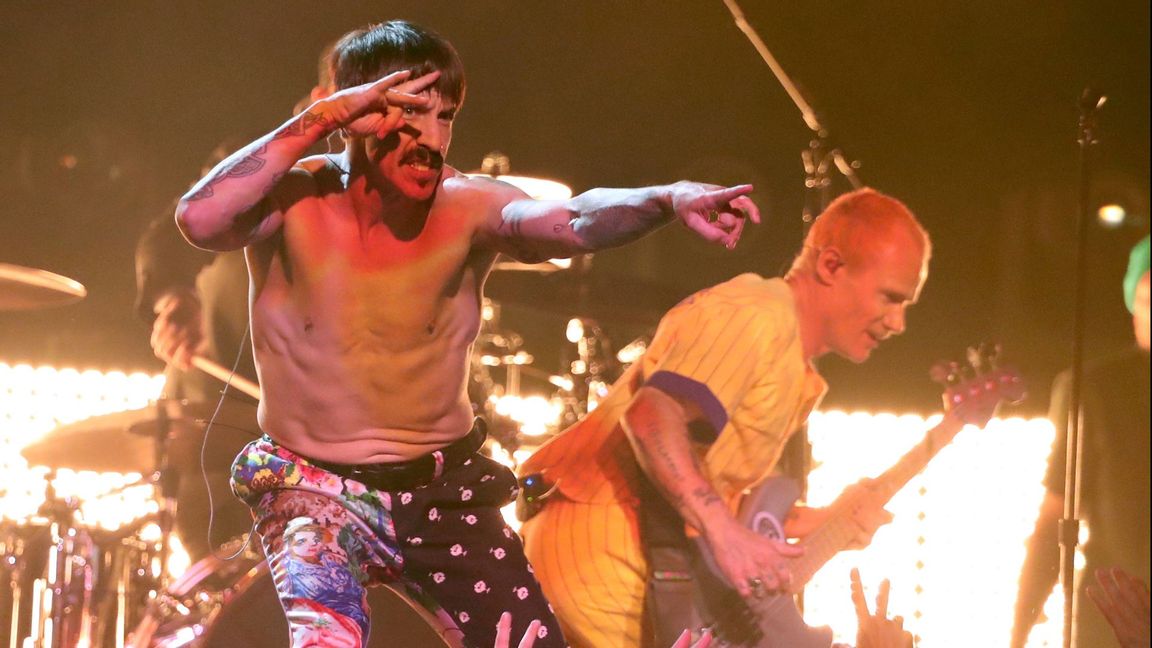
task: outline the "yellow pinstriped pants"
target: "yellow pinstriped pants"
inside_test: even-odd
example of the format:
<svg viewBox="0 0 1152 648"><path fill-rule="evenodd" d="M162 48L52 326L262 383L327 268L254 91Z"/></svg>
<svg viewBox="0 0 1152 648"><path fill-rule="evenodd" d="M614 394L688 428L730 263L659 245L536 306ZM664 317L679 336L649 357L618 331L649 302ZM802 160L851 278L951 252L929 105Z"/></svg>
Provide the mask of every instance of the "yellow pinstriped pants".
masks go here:
<svg viewBox="0 0 1152 648"><path fill-rule="evenodd" d="M541 512L522 526L520 532L525 542L525 551L546 596L558 617L566 639L575 648L647 648L649 643L644 617L644 603L646 587L646 562L640 542L636 510L613 504L587 504L574 502L558 494L549 499Z"/></svg>

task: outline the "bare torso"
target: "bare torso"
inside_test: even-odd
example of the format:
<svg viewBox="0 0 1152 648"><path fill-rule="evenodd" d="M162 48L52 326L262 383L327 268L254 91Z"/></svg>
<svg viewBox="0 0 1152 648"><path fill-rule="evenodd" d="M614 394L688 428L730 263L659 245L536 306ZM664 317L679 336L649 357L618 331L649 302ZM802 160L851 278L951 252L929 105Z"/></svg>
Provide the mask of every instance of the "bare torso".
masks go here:
<svg viewBox="0 0 1152 648"><path fill-rule="evenodd" d="M281 444L308 457L344 463L395 462L426 454L468 434L473 410L465 392L471 347L480 325L480 290L496 252L475 246L475 231L486 204L466 189L470 182L446 167L432 208L423 223L358 222L349 195L341 189L338 171L321 165L314 171L319 191L287 209L281 232L251 247L247 250L252 278L251 311L254 350L263 393L258 415L263 431Z"/></svg>

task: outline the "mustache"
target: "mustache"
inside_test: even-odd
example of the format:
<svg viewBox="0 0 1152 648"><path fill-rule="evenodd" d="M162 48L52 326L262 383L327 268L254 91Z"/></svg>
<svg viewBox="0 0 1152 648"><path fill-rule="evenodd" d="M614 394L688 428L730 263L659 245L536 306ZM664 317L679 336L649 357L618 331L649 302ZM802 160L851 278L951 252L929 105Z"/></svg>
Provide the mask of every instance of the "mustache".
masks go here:
<svg viewBox="0 0 1152 648"><path fill-rule="evenodd" d="M444 163L444 158L440 153L424 146L418 146L405 156L403 163L417 162L433 168L441 168Z"/></svg>

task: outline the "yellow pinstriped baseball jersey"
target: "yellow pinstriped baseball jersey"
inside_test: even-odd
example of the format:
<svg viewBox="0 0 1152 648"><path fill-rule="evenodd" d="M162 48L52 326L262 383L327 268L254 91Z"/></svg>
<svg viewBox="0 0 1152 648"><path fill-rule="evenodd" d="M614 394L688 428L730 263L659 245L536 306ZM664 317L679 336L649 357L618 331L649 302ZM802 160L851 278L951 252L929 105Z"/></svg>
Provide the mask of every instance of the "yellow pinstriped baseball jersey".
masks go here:
<svg viewBox="0 0 1152 648"><path fill-rule="evenodd" d="M561 495L549 499L540 513L521 527L526 552L573 648L651 648L644 618L648 568L641 542L636 506L640 471L619 420L638 388L647 384L695 403L708 423L693 429L693 436L711 444L700 458L703 471L734 512L741 493L768 475L777 462L787 438L803 421L827 389L823 380L803 357L792 294L785 281L745 274L689 297L666 314L647 353L618 381L598 408L531 456L521 469L522 474L541 472L558 485Z"/></svg>
<svg viewBox="0 0 1152 648"><path fill-rule="evenodd" d="M742 492L767 477L779 458L786 440L808 416L826 390L826 384L803 356L791 288L781 279L767 279L748 273L694 294L666 313L647 352L614 386L598 408L533 454L521 469L522 474L543 472L570 501L586 503L633 504L640 471L619 420L635 392L646 384L695 402L710 424L703 441L713 441L701 458L702 471L734 512Z"/></svg>

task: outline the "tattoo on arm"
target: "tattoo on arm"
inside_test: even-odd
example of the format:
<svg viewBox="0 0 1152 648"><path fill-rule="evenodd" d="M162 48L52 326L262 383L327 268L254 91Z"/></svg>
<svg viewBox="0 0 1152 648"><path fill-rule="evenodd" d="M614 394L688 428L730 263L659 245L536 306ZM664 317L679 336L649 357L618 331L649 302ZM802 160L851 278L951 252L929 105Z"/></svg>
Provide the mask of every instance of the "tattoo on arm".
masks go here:
<svg viewBox="0 0 1152 648"><path fill-rule="evenodd" d="M261 156L267 151L267 143L261 145L246 155L230 162L209 182L192 196L188 200L193 200L210 197L214 194L213 187L229 179L252 176L265 166L267 160Z"/></svg>
<svg viewBox="0 0 1152 648"><path fill-rule="evenodd" d="M248 154L233 161L210 181L191 195L187 200L192 201L205 199L214 196L214 187L227 179L251 176L264 167L267 161L262 155L267 152L267 141ZM306 112L273 135L269 141L304 136L307 131L316 126L326 129L330 128L335 124L328 116L321 113ZM284 174L278 174L266 188L265 192L270 191Z"/></svg>
<svg viewBox="0 0 1152 648"><path fill-rule="evenodd" d="M310 129L315 126L319 126L327 130L334 126L334 122L328 116L321 113L306 112L275 134L272 139L275 140L302 136Z"/></svg>
<svg viewBox="0 0 1152 648"><path fill-rule="evenodd" d="M647 438L651 439L650 447L652 451L650 458L659 458L666 479L657 484L669 498L671 503L683 514L688 513L686 509L688 494L673 486L683 482L686 476L667 444L665 436L660 433L660 426L653 422L644 422L644 431ZM695 488L690 495L704 506L711 506L723 503L721 499L713 489L705 484ZM695 456L690 458L695 464Z"/></svg>
<svg viewBox="0 0 1152 648"><path fill-rule="evenodd" d="M531 248L522 231L522 219L515 216L502 216L498 231L506 234L505 238L519 260L528 263L538 263L544 261L546 257Z"/></svg>
<svg viewBox="0 0 1152 648"><path fill-rule="evenodd" d="M699 487L693 491L693 496L702 501L704 506L711 506L721 502L720 498L713 489L706 487Z"/></svg>
<svg viewBox="0 0 1152 648"><path fill-rule="evenodd" d="M200 200L214 195L213 187L228 179L245 177L253 175L266 165L266 161L261 155L267 151L267 144L263 144L251 152L230 162L211 180L189 197L189 201Z"/></svg>
<svg viewBox="0 0 1152 648"><path fill-rule="evenodd" d="M636 240L673 220L673 213L653 208L648 209L638 206L611 205L584 210L579 217L572 222L573 232L583 245L592 250L598 250L616 247Z"/></svg>

